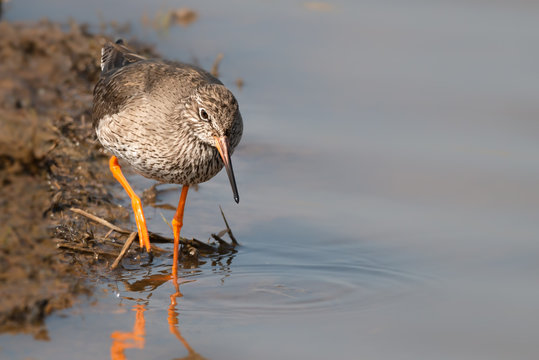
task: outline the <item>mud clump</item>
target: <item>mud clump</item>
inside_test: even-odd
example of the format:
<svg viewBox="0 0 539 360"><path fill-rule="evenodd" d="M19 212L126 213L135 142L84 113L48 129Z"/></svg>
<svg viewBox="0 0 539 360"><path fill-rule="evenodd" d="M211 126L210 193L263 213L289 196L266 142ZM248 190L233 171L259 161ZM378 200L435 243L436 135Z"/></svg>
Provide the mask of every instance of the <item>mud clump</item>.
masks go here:
<svg viewBox="0 0 539 360"><path fill-rule="evenodd" d="M93 135L90 113L93 87L99 76L99 56L104 37L89 34L83 26L75 24L63 28L58 24L45 21L37 23L10 23L3 21L0 25L0 117L0 290L0 331L16 330L39 331L44 316L55 310L70 306L81 293L88 293L88 282L81 282L81 274L96 270L91 263L100 259L84 258L58 251L54 238L68 239L80 243L89 237L90 228L87 221L66 213L71 206L80 206L112 219L128 219L127 211L113 204L113 197L105 187L113 181L107 174L107 161Z"/></svg>

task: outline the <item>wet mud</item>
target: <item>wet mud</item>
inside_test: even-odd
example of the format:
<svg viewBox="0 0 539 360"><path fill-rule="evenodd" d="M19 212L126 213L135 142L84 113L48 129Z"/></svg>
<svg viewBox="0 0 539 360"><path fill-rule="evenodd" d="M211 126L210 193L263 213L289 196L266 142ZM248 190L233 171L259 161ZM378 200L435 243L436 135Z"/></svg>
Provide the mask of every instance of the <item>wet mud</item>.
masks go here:
<svg viewBox="0 0 539 360"><path fill-rule="evenodd" d="M138 241L130 230L134 228L129 219L130 209L119 206L119 198L125 196L108 171L108 157L97 140L91 125L91 108L93 87L99 76L99 51L108 37L89 33L85 26L77 24L62 25L45 21L37 23L12 23L1 21L0 26L0 159L0 292L0 332L31 332L37 337L47 337L42 320L53 311L71 306L82 296L91 296L93 279L106 276L128 238L134 243L131 249L125 249L126 256L139 257ZM215 244L209 244L194 240L182 239L182 261L196 263L200 257L234 251L235 242L229 243L221 239L225 232L214 236ZM153 56L152 48L132 41L130 45L147 56ZM156 189L152 188L144 195L149 203L155 202ZM151 234L152 243L170 242L170 239ZM89 217L89 214L118 226L119 230ZM116 271L122 271L121 261L117 261ZM154 257L163 252L156 245Z"/></svg>

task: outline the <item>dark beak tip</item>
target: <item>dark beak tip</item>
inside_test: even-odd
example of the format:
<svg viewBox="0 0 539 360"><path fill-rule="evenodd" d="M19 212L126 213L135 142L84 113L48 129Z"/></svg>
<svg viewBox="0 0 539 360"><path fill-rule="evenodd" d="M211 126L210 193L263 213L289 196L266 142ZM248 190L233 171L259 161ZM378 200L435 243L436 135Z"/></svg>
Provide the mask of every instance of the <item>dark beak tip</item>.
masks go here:
<svg viewBox="0 0 539 360"><path fill-rule="evenodd" d="M232 164L230 156L228 140L226 137L216 138L216 146L218 150L225 167L232 189L234 197L235 202L239 204L239 197L233 170Z"/></svg>

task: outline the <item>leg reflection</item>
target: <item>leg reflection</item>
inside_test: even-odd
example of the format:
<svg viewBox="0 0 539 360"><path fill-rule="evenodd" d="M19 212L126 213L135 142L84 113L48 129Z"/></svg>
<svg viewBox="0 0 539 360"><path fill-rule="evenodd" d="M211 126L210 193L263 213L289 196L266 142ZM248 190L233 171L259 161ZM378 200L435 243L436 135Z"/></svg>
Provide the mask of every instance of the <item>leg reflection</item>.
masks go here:
<svg viewBox="0 0 539 360"><path fill-rule="evenodd" d="M112 360L126 360L125 350L131 348L144 349L145 343L145 322L144 313L146 310L146 305L142 304L137 304L131 309L136 312L135 323L131 332L124 332L116 331L111 334L112 343L110 351ZM165 283L168 279L172 279L175 291L170 297L170 305L168 309L168 316L167 320L169 325L169 330L183 345L188 350L188 355L178 360L204 360L205 358L198 354L193 349L181 334L178 325L178 313L176 309L177 299L183 296L180 290L178 279L175 271L170 275L163 275L151 277L152 281L161 284Z"/></svg>
<svg viewBox="0 0 539 360"><path fill-rule="evenodd" d="M188 350L189 354L185 357L177 360L204 360L205 358L195 352L189 344L181 334L179 330L178 312L176 310L177 298L183 296L179 288L177 274L174 270L172 276L175 289L175 293L170 296L170 305L168 311L168 318L169 330L184 346Z"/></svg>
<svg viewBox="0 0 539 360"><path fill-rule="evenodd" d="M124 332L116 331L111 334L112 343L111 348L111 360L126 360L125 349L134 348L143 349L145 344L145 326L144 311L146 311L145 305L141 304L136 304L132 310L136 312L135 324L134 324L132 332Z"/></svg>

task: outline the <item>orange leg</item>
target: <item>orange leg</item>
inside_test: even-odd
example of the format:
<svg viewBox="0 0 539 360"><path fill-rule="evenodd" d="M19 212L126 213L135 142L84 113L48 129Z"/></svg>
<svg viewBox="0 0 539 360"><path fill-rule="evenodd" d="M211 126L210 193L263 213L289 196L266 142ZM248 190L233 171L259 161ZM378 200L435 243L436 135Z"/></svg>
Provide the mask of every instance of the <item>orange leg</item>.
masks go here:
<svg viewBox="0 0 539 360"><path fill-rule="evenodd" d="M172 271L174 279L177 279L177 272L178 254L180 234L181 229L183 225L183 221L184 209L187 195L189 187L188 185L183 185L178 206L176 212L172 221L173 232L174 236L174 241L173 266Z"/></svg>
<svg viewBox="0 0 539 360"><path fill-rule="evenodd" d="M133 190L126 179L122 173L121 168L116 157L112 156L109 161L109 166L112 173L116 180L121 184L128 194L132 202L132 205L138 230L139 239L141 249L144 245L149 253L151 249L148 232L146 222L143 211L142 205L140 199Z"/></svg>

